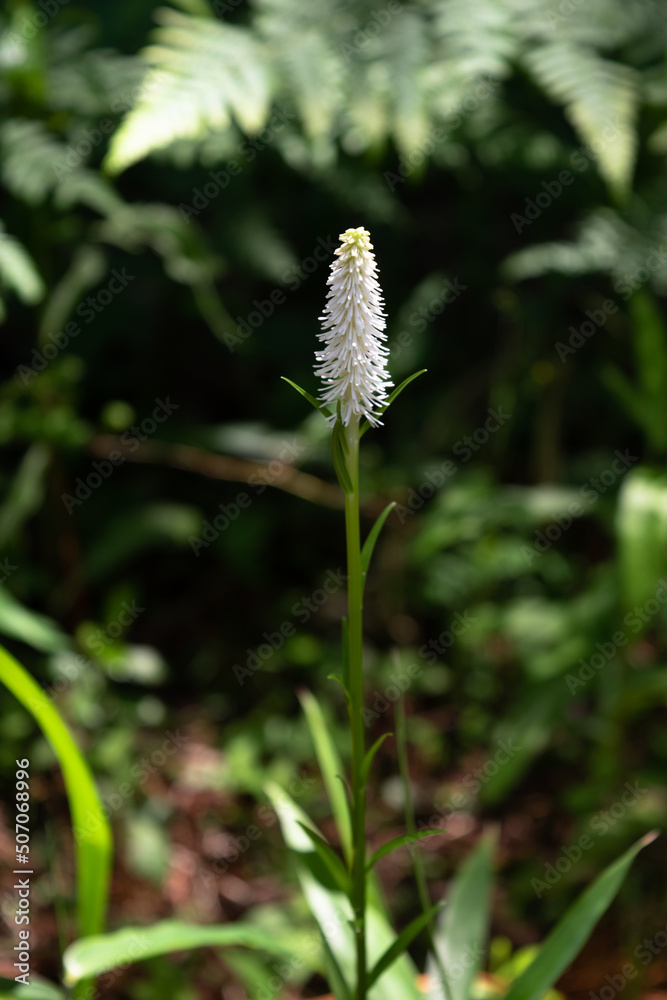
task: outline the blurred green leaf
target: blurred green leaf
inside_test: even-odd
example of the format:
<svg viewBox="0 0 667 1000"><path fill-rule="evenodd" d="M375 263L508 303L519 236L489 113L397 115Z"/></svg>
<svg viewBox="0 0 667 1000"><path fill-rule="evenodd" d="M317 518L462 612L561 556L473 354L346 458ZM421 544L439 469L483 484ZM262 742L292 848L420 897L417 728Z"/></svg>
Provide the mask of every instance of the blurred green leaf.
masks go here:
<svg viewBox="0 0 667 1000"><path fill-rule="evenodd" d="M583 140L594 150L600 172L616 195L625 195L630 187L637 146L636 123L639 99L639 76L632 68L621 63L603 59L590 47L567 41L559 41L533 47L524 57L528 69L548 94L564 104L569 118Z"/></svg>
<svg viewBox="0 0 667 1000"><path fill-rule="evenodd" d="M297 870L299 881L311 912L321 928L325 946L328 950L330 985L334 987L334 978L341 983L342 995L350 995L355 971L355 947L351 925L353 915L348 898L337 889L328 870L316 853L309 837L305 834L301 824L314 828L310 820L280 787L272 783L266 788L266 792L278 815L284 839L297 860ZM416 983L416 970L408 955L404 954L396 960L369 993L369 1000L395 1000L396 995L409 1000L419 1000L420 996ZM377 898L377 888L370 882L367 907L368 962L370 967L381 958L394 942L396 937Z"/></svg>
<svg viewBox="0 0 667 1000"><path fill-rule="evenodd" d="M649 600L655 599L657 592L666 590L662 581L667 571L667 474L662 471L644 467L637 467L627 472L620 490L616 521L616 533L618 542L620 583L624 611L630 612L633 608L642 607ZM639 628L647 624L645 617Z"/></svg>
<svg viewBox="0 0 667 1000"><path fill-rule="evenodd" d="M20 604L6 588L0 586L0 633L21 641L44 653L58 652L70 648L71 640L60 629L54 621Z"/></svg>
<svg viewBox="0 0 667 1000"><path fill-rule="evenodd" d="M63 958L67 984L71 986L82 980L96 976L122 965L138 962L155 956L202 947L220 947L232 945L240 945L261 950L279 957L292 957L290 950L283 945L275 933L266 933L257 927L239 922L222 925L197 925L169 919L149 926L127 927L113 933L97 935L77 941L66 949Z"/></svg>
<svg viewBox="0 0 667 1000"><path fill-rule="evenodd" d="M612 902L637 854L655 839L658 834L649 834L638 841L619 858L604 870L591 886L583 892L543 943L537 956L522 975L513 982L503 1000L539 1000L566 969L585 944L597 923Z"/></svg>
<svg viewBox="0 0 667 1000"><path fill-rule="evenodd" d="M352 834L350 812L344 781L344 768L330 734L330 730L317 700L310 691L304 690L298 695L305 714L320 769L322 773L344 854L349 863L352 856Z"/></svg>
<svg viewBox="0 0 667 1000"><path fill-rule="evenodd" d="M258 130L266 121L269 105L268 79L258 43L246 29L210 19L190 16L162 7L155 14L162 26L156 31L154 44L145 50L144 57L152 68L147 72L137 103L114 136L106 163L109 172L119 173L151 152L168 146L179 139L204 137L209 130L227 129L235 118L248 133Z"/></svg>
<svg viewBox="0 0 667 1000"><path fill-rule="evenodd" d="M29 447L13 479L0 508L0 546L5 547L9 540L18 533L23 524L39 509L44 500L45 492L45 476L51 457L49 449L43 444L37 443Z"/></svg>
<svg viewBox="0 0 667 1000"><path fill-rule="evenodd" d="M112 855L112 840L110 827L91 773L85 758L77 746L68 728L47 695L25 669L0 646L0 679L35 719L52 747L62 768L70 808L77 863L77 919L78 931L81 936L96 934L103 928L106 914Z"/></svg>
<svg viewBox="0 0 667 1000"><path fill-rule="evenodd" d="M446 896L444 909L438 921L433 942L437 951L438 964L430 956L428 968L432 984L429 990L429 1000L468 1000L477 973L481 968L490 926L493 871L492 867L496 838L490 836L482 839L458 870ZM440 984L440 969L447 980Z"/></svg>
<svg viewBox="0 0 667 1000"><path fill-rule="evenodd" d="M55 985L44 979L35 976L31 973L31 981L28 986L10 979L0 978L0 1000L66 1000L66 993Z"/></svg>
<svg viewBox="0 0 667 1000"><path fill-rule="evenodd" d="M20 242L4 230L4 226L0 220L0 285L15 292L24 303L34 305L44 297L46 288L33 260Z"/></svg>

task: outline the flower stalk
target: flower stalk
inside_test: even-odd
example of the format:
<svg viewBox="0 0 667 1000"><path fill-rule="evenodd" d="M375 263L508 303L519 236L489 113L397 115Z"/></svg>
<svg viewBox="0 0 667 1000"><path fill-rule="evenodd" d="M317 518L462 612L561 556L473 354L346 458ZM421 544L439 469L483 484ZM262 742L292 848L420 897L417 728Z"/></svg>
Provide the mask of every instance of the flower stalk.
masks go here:
<svg viewBox="0 0 667 1000"><path fill-rule="evenodd" d="M348 585L348 619L349 709L352 743L353 852L351 877L356 951L357 989L355 1000L366 1000L366 840L365 836L366 792L363 770L365 751L365 734L363 716L363 578L361 559L359 500L359 422L356 418L344 429L347 448L346 465L352 489L345 494L345 515Z"/></svg>
<svg viewBox="0 0 667 1000"><path fill-rule="evenodd" d="M407 379L388 396L392 384L388 373L384 305L369 233L363 228L345 230L328 278L329 289L319 337L324 346L316 353L316 373L324 382L319 400L289 379L284 379L325 416L332 430L332 460L345 500L345 520L348 585L348 615L344 638L344 664L342 681L347 697L352 748L351 777L351 817L352 849L347 868L346 890L352 909L356 959L354 1000L364 1000L382 970L378 966L368 969L366 912L368 876L375 859L366 860L366 790L369 767L378 744L366 755L363 707L364 686L363 663L363 600L365 577L374 545L393 503L381 514L362 547L360 529L359 451L362 434L379 424L381 416L396 397L420 372ZM340 861L330 858L334 873Z"/></svg>

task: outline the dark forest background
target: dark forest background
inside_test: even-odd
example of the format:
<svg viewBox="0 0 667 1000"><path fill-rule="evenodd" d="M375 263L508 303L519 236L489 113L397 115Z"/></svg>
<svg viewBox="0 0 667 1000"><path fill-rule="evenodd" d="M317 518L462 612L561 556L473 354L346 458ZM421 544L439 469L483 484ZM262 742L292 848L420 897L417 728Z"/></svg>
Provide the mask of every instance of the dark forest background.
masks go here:
<svg viewBox="0 0 667 1000"><path fill-rule="evenodd" d="M327 675L339 667L339 620L345 606L343 521L325 424L279 376L315 391L313 364L331 254L347 226L370 229L385 294L393 379L428 369L399 399L363 449L364 529L391 498L398 502L378 546L366 598L369 739L393 727L394 690L404 686L417 817L445 816L447 834L422 848L435 899L487 824L501 830L491 967L540 938L603 865L666 815L667 579L667 77L665 0L348 0L180 0L171 4L6 0L0 22L0 267L2 382L0 389L0 634L56 700L96 772L118 839L111 926L178 914L202 921L234 919L254 906L309 927L279 833L262 796L267 779L293 784L326 829L327 809L297 695L306 686L322 699L341 748L346 748L344 703ZM55 976L56 918L73 893L67 804L51 753L27 713L3 689L0 769L9 783L17 756L33 760L41 863L39 972ZM665 927L663 844L639 858L617 902L563 988L585 996ZM113 996L220 996L233 1000L258 971L201 954L176 965L165 958L128 973ZM370 831L380 841L403 827L395 743L385 742L371 796ZM397 853L380 871L399 916L416 906L409 858ZM646 988L667 981L667 958L659 948L638 979ZM583 835L593 842L552 884L544 879ZM246 849L241 837L255 823L263 836ZM520 748L498 764L502 745ZM0 853L12 847L0 828Z"/></svg>

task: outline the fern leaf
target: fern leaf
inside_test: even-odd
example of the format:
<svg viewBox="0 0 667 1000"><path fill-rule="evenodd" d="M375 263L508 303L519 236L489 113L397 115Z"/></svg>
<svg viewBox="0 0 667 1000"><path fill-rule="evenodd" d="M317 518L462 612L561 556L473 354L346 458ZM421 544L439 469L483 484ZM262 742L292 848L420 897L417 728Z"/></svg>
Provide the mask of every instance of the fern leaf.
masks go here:
<svg viewBox="0 0 667 1000"><path fill-rule="evenodd" d="M456 69L456 75L461 79L484 77L504 78L509 74L511 63L520 51L521 41L515 27L515 14L510 3L493 0L478 0L473 4L463 0L440 0L435 6L435 32L440 44L440 58Z"/></svg>
<svg viewBox="0 0 667 1000"><path fill-rule="evenodd" d="M269 108L269 82L260 42L245 28L203 18L189 16L167 8L159 8L155 15L161 24L154 41L142 54L152 68L147 72L137 103L115 134L105 164L110 173L118 173L155 150L165 149L177 140L202 138L213 132L227 129L234 119L246 132L255 132L265 123Z"/></svg>
<svg viewBox="0 0 667 1000"><path fill-rule="evenodd" d="M16 118L5 122L0 129L0 151L2 162L1 172L2 180L8 189L14 196L34 205L43 202L57 182L56 165L65 158L67 150L47 129L42 122Z"/></svg>
<svg viewBox="0 0 667 1000"><path fill-rule="evenodd" d="M637 72L629 66L601 58L593 49L566 42L557 42L538 46L525 54L524 61L531 75L552 99L564 105L569 120L581 138L596 156L599 172L617 196L623 196L629 188L633 172L637 146L636 123L639 95L639 78Z"/></svg>

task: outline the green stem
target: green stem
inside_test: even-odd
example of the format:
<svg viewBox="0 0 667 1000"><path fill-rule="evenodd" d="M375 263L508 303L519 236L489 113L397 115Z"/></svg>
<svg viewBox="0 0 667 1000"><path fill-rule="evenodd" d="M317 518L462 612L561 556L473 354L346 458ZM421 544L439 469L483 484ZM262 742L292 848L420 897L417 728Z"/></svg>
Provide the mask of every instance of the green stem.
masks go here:
<svg viewBox="0 0 667 1000"><path fill-rule="evenodd" d="M362 621L363 582L361 560L359 509L359 429L358 420L345 427L347 450L346 462L352 488L345 496L345 509L348 585L348 635L350 718L352 741L353 841L351 902L354 910L357 969L357 987L354 1000L366 1000L366 846L365 831L366 793L362 771L365 749L365 735L363 715L363 676Z"/></svg>

